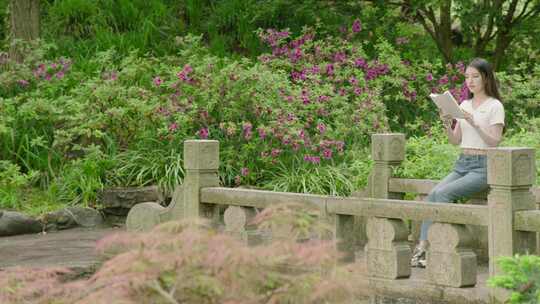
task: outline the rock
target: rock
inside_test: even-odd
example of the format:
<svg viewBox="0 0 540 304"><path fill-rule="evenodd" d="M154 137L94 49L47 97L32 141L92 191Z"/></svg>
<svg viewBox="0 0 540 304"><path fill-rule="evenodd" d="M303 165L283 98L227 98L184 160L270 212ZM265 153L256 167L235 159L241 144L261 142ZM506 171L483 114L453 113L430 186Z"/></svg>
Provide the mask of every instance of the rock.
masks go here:
<svg viewBox="0 0 540 304"><path fill-rule="evenodd" d="M139 203L148 202L155 202L159 204L164 201L163 195L157 186L147 186L149 187L129 188L116 188L103 190L100 194L100 202L103 207L103 211L108 214L119 215L126 215L133 206Z"/></svg>
<svg viewBox="0 0 540 304"><path fill-rule="evenodd" d="M92 208L76 207L68 207L61 210L48 213L42 217L42 221L46 228L46 230L61 230L80 226L85 228L102 226L104 222L103 218L100 212Z"/></svg>
<svg viewBox="0 0 540 304"><path fill-rule="evenodd" d="M34 233L38 233L42 231L42 227L41 223L37 220L31 217L24 214L18 212L8 211L0 211L0 236L8 236L22 234Z"/></svg>

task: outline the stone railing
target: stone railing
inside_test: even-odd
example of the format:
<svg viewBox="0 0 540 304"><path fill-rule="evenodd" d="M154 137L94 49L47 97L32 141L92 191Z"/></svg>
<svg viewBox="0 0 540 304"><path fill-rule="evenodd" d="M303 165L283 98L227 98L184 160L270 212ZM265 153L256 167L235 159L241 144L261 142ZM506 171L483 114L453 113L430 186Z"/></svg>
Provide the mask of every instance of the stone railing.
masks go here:
<svg viewBox="0 0 540 304"><path fill-rule="evenodd" d="M226 230L245 236L249 229L249 219L255 215L255 210L281 203L298 203L313 206L334 223L338 248L352 260L363 241L368 240L364 250L368 276L375 279L393 280L411 277L409 228L405 220L419 221L434 220L427 236L431 245L428 255L427 284L449 288L474 286L477 282L477 257L473 249L474 237L466 225L487 226L487 239L489 254L489 271L491 276L501 272L493 257L536 252L536 232L540 232L540 211L536 210L535 198L531 186L536 177L534 149L524 148L498 148L488 151L488 182L491 189L487 199L487 205L451 204L428 204L420 200L408 201L399 199L404 192L428 193L435 181L402 179L392 177L393 168L401 163L405 156L405 137L401 134L374 134L372 138L372 156L374 163L369 179L369 187L363 197L339 197L218 187L219 145L218 141L202 140L189 140L184 143L184 159L186 174L183 185L176 188L171 205L166 208L154 203L137 204L128 214L127 227L131 230L147 230L159 223L173 219L205 217L218 221L222 213Z"/></svg>

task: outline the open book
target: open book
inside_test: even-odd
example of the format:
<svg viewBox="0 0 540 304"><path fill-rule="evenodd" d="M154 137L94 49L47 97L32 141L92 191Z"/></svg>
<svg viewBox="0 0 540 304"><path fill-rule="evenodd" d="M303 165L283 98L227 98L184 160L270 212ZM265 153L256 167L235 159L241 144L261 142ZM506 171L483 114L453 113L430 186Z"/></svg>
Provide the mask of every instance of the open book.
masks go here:
<svg viewBox="0 0 540 304"><path fill-rule="evenodd" d="M433 93L429 95L430 97L441 111L444 114L448 114L455 118L465 118L464 114L456 101L452 95L449 91L446 91L442 94L433 94Z"/></svg>

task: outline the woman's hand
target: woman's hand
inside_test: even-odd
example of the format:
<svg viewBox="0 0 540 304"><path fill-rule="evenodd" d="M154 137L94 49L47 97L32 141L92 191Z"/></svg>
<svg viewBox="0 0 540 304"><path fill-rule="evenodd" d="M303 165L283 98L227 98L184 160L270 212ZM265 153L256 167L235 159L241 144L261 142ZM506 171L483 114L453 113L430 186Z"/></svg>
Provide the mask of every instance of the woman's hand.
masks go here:
<svg viewBox="0 0 540 304"><path fill-rule="evenodd" d="M453 117L451 115L440 112L439 115L442 121L450 143L454 145L459 145L461 141L461 130L459 124L456 124L454 128L452 128Z"/></svg>
<svg viewBox="0 0 540 304"><path fill-rule="evenodd" d="M465 119L469 124L475 128L478 128L478 125L475 123L474 118L472 114L466 111L463 111L465 118Z"/></svg>
<svg viewBox="0 0 540 304"><path fill-rule="evenodd" d="M439 114L444 126L446 127L450 127L452 123L453 118L452 117L450 114L444 114L441 112Z"/></svg>

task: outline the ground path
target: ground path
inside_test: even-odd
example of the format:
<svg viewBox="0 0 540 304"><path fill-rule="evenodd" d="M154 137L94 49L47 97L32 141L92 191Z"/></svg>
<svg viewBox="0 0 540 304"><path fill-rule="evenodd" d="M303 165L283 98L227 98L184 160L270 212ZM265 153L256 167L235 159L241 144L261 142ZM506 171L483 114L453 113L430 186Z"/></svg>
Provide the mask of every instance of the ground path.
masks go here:
<svg viewBox="0 0 540 304"><path fill-rule="evenodd" d="M44 234L31 234L6 237L0 237L0 269L15 266L46 267L57 266L73 268L88 267L95 265L99 261L94 249L96 241L109 234L122 231L122 228L105 228L95 229L75 228L73 229L63 230L56 232L51 232Z"/></svg>

